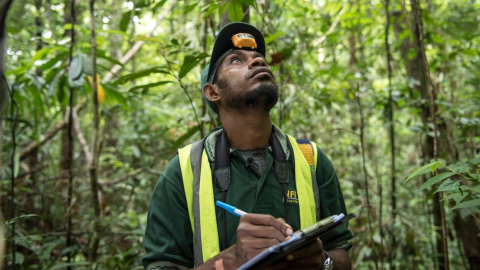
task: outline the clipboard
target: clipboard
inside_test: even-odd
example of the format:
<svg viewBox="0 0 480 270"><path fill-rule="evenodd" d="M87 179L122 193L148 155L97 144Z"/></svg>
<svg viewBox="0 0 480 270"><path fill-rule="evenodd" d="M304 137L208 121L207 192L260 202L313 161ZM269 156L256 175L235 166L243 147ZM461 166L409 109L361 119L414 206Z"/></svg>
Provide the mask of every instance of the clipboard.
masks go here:
<svg viewBox="0 0 480 270"><path fill-rule="evenodd" d="M289 240L271 247L265 250L238 268L238 270L248 270L263 269L277 262L292 252L297 250L309 244L319 238L331 232L336 227L355 217L354 213L349 215L340 214L329 217L319 221L316 223L293 234Z"/></svg>

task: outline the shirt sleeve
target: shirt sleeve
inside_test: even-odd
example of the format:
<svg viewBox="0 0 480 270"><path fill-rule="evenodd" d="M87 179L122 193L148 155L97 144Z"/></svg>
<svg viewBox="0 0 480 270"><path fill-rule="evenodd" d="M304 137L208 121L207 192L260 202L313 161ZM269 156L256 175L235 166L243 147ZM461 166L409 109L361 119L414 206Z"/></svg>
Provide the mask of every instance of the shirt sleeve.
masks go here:
<svg viewBox="0 0 480 270"><path fill-rule="evenodd" d="M342 213L347 214L347 212L342 191L340 187L338 179L332 163L322 150L317 147L318 154L316 176L319 189L320 205L320 214L322 219L329 216ZM340 248L347 250L351 248L351 244L347 241L353 238L352 232L348 229L348 222L344 223L337 227L330 233L321 238L325 250L330 250Z"/></svg>
<svg viewBox="0 0 480 270"><path fill-rule="evenodd" d="M178 157L177 155L169 164L160 177L155 187L150 203L148 212L146 229L144 239L145 255L142 262L146 270L163 269L185 269L193 267L193 233L191 228L181 172Z"/></svg>

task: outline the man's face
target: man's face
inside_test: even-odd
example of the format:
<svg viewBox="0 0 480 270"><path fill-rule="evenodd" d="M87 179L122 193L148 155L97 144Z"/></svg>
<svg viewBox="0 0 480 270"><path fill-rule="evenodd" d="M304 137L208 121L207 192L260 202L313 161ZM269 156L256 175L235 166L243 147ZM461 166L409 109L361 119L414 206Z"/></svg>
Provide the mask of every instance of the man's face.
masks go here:
<svg viewBox="0 0 480 270"><path fill-rule="evenodd" d="M219 93L222 103L226 107L242 110L253 108L263 108L268 113L278 100L278 88L276 85L274 77L265 60L261 54L255 51L235 50L224 58L218 68L217 73L216 83L219 89Z"/></svg>

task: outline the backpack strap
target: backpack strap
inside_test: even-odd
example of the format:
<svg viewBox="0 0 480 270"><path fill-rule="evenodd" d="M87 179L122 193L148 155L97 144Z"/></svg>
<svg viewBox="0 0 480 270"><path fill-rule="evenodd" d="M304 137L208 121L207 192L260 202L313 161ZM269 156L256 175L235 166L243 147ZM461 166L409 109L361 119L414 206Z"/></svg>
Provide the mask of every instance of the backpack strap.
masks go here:
<svg viewBox="0 0 480 270"><path fill-rule="evenodd" d="M316 221L320 221L321 217L320 212L320 202L318 185L316 177L317 161L318 156L316 144L306 139L296 139L297 144L308 163L310 165L312 182L312 187L314 195L316 211Z"/></svg>

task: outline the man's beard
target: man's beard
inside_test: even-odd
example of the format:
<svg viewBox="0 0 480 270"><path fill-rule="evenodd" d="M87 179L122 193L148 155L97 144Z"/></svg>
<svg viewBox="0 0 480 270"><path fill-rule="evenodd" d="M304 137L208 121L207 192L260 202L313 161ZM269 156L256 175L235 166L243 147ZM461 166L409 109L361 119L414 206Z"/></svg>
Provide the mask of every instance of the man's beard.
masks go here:
<svg viewBox="0 0 480 270"><path fill-rule="evenodd" d="M253 90L248 92L244 92L234 93L232 87L224 80L218 80L217 82L218 86L224 95L224 102L227 107L233 108L238 110L243 111L250 109L259 108L263 108L265 112L269 112L274 106L278 100L278 86L274 83L263 83L259 86Z"/></svg>

